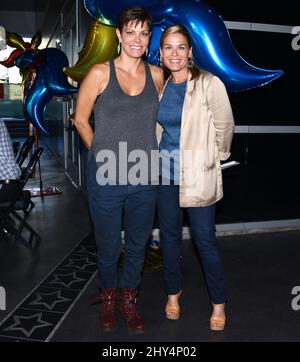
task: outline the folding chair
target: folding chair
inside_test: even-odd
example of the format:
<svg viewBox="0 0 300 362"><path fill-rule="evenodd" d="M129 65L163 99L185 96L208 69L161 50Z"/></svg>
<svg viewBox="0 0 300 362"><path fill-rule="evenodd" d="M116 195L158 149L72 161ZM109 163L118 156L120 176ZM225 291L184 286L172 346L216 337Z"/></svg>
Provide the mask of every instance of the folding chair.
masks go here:
<svg viewBox="0 0 300 362"><path fill-rule="evenodd" d="M13 146L14 156L16 157L20 148L20 142L16 141L14 143L13 141Z"/></svg>
<svg viewBox="0 0 300 362"><path fill-rule="evenodd" d="M20 168L21 168L24 162L28 156L33 146L35 139L35 137L33 136L29 136L23 144L22 147L21 147L16 159L16 162Z"/></svg>
<svg viewBox="0 0 300 362"><path fill-rule="evenodd" d="M10 201L2 203L0 203L0 230L7 232L15 237L15 240L19 241L32 251L40 243L41 239L40 235L34 230L18 212L22 210L26 215L26 211L32 206L30 205L31 197L29 191L23 190L26 183L33 172L36 165L40 158L44 148L38 147L31 157L26 168L22 172L20 179L12 185L16 188ZM29 239L27 240L20 234L24 228L29 232ZM14 217L19 223L18 227L16 227Z"/></svg>

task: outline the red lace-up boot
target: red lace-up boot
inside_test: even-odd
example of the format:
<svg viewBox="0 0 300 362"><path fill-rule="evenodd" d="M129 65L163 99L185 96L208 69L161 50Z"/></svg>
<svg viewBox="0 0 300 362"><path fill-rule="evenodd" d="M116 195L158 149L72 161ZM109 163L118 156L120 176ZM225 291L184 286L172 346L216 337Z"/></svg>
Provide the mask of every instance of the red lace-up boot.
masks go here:
<svg viewBox="0 0 300 362"><path fill-rule="evenodd" d="M103 288L101 292L101 296L100 298L103 304L101 309L99 318L100 322L100 325L102 330L107 332L112 331L116 328L117 324L116 313L116 288Z"/></svg>
<svg viewBox="0 0 300 362"><path fill-rule="evenodd" d="M121 317L126 321L127 325L129 331L133 333L138 334L144 333L145 329L145 325L143 320L138 313L136 307L136 303L137 289L132 289L125 288L121 290L120 306L119 304Z"/></svg>

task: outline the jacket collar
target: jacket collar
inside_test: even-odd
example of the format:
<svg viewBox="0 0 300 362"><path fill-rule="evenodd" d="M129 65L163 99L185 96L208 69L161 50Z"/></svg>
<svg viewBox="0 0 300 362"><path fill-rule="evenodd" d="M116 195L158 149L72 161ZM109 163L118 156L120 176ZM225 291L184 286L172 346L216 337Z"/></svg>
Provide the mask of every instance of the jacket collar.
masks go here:
<svg viewBox="0 0 300 362"><path fill-rule="evenodd" d="M194 78L193 80L190 79L192 75L189 71L189 74L187 84L187 88L186 92L189 96L190 95L193 93L195 86L196 83Z"/></svg>
<svg viewBox="0 0 300 362"><path fill-rule="evenodd" d="M191 75L190 71L189 73L187 82L187 86L186 93L190 95L191 95L194 89L195 85L195 78L194 80L190 80ZM159 98L160 101L162 97L166 87L172 76L170 75L167 79L161 92Z"/></svg>

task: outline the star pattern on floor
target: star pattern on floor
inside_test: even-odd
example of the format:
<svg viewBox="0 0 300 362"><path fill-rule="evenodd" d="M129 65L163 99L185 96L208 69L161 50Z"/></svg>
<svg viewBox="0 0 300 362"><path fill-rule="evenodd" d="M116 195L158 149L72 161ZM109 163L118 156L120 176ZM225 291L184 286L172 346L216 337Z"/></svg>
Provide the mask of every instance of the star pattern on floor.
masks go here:
<svg viewBox="0 0 300 362"><path fill-rule="evenodd" d="M90 247L83 245L82 245L77 249L79 250L75 250L76 253L83 254L88 254L92 256L96 256L96 251L95 247Z"/></svg>
<svg viewBox="0 0 300 362"><path fill-rule="evenodd" d="M33 332L39 328L43 328L48 327L53 325L43 320L42 319L42 312L29 316L15 315L14 314L13 319L15 323L4 329L4 331L12 332L13 331L17 331L23 333L26 337L30 337L33 333Z"/></svg>
<svg viewBox="0 0 300 362"><path fill-rule="evenodd" d="M96 263L92 261L90 261L88 256L84 256L86 257L78 258L70 258L69 257L68 262L65 266L65 268L71 268L69 267L75 268L80 270L84 270L88 267L90 266L94 266Z"/></svg>
<svg viewBox="0 0 300 362"><path fill-rule="evenodd" d="M85 287L96 274L96 264L95 243L89 234L87 237L80 241L77 245L49 275L45 278L43 282L30 293L25 300L8 315L4 320L0 322L0 339L6 339L18 341L47 341L50 335L64 319L71 309L71 307L81 294Z"/></svg>
<svg viewBox="0 0 300 362"><path fill-rule="evenodd" d="M63 292L60 290L56 291L47 293L36 293L36 299L28 304L31 305L35 305L37 306L42 305L51 310L59 303L63 303L68 301L72 301L72 299L63 297L61 294Z"/></svg>
<svg viewBox="0 0 300 362"><path fill-rule="evenodd" d="M72 272L67 274L63 274L55 273L53 276L53 280L48 283L49 285L53 284L57 286L58 285L60 285L66 288L70 288L73 284L81 282L83 282L86 280L83 278L77 277L77 272Z"/></svg>

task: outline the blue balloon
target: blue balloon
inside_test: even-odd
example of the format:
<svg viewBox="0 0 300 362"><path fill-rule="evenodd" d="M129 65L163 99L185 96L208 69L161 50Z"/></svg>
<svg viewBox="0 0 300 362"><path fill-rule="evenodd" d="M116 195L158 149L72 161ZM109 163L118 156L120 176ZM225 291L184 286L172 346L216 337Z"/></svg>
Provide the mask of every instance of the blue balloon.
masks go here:
<svg viewBox="0 0 300 362"><path fill-rule="evenodd" d="M225 84L229 91L240 91L258 87L266 84L274 80L283 74L283 70L271 70L258 68L250 64L238 54L233 45L226 27L222 19L214 10L210 8L201 1L192 0L188 1L175 0L175 8L168 20L186 27L192 40L193 48L193 53L196 63L203 68L218 76Z"/></svg>
<svg viewBox="0 0 300 362"><path fill-rule="evenodd" d="M194 60L198 66L209 71L217 76L223 81L226 86L228 91L236 92L258 87L266 84L274 80L283 74L283 70L272 70L259 68L250 64L238 54L233 45L226 27L221 17L201 0L172 0L168 1L146 0L119 0L115 2L106 0L83 0L87 10L93 17L110 25L116 25L119 13L127 7L137 5L147 8L152 14L154 18L154 24L152 28L152 35L149 46L148 58L148 62L155 65L159 65L159 43L162 32L168 26L176 24L183 25L188 31L192 40Z"/></svg>
<svg viewBox="0 0 300 362"><path fill-rule="evenodd" d="M115 1L107 0L84 0L84 5L89 14L95 19L107 25L117 26L119 20L119 16L122 11L129 7L135 6L139 6L143 7L148 10L151 14L153 18L153 23L158 23L164 20L171 14L173 9L172 0L119 0Z"/></svg>
<svg viewBox="0 0 300 362"><path fill-rule="evenodd" d="M175 24L173 23L168 20L164 20L161 24L155 25L152 26L151 31L151 36L148 48L148 52L147 59L149 63L158 66L160 66L160 51L159 53L160 45L160 39L163 32L168 26L171 26Z"/></svg>
<svg viewBox="0 0 300 362"><path fill-rule="evenodd" d="M61 97L78 92L78 88L74 87L68 83L67 77L63 70L64 67L68 67L68 60L65 54L61 50L54 48L47 48L42 50L29 50L24 52L17 57L15 61L15 65L22 69L35 69L36 73L36 76L33 83L27 92L24 99L24 111L27 118L33 125L48 135L48 132L44 125L44 115L48 104L53 96Z"/></svg>

